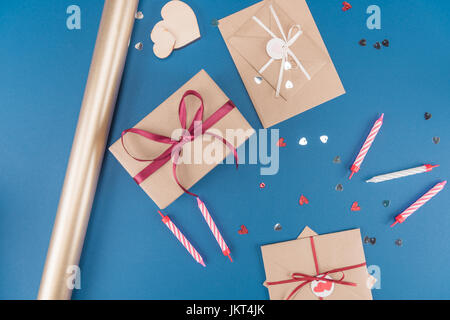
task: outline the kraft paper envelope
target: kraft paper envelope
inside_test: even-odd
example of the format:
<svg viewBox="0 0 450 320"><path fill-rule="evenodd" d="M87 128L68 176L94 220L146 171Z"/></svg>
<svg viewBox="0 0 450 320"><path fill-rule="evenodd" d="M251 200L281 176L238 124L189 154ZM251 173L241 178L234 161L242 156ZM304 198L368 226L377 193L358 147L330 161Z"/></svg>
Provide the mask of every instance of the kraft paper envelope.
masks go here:
<svg viewBox="0 0 450 320"><path fill-rule="evenodd" d="M343 86L307 5L304 0L271 0L260 2L256 4L222 19L219 22L219 29L257 112L263 127L267 128L272 126L345 93ZM268 17L265 8L272 3L283 25L286 34L290 23L299 24L303 32L292 46L300 61L305 64L305 69L310 68L311 74L311 80L306 80L303 74L298 68L287 70L283 78L292 77L293 87L287 91L285 85L281 86L280 97L275 97L275 88L277 81L273 76L278 74L276 69L280 67L280 62L276 61L266 70L261 75L258 71L261 63L269 59L263 42L253 31L267 40L267 33L256 23L252 17L258 15L266 21L270 20L268 28L275 31L273 18ZM254 50L239 38L244 30L255 46ZM261 52L261 57L254 58L256 52ZM252 26L252 30L247 30L246 26ZM326 63L321 65L324 58ZM263 78L260 82L258 77Z"/></svg>
<svg viewBox="0 0 450 320"><path fill-rule="evenodd" d="M297 25L301 28L302 33L290 47L290 48L306 70L309 76L313 79L315 75L328 61L326 52L323 49L316 45L309 35L309 31L302 25L295 23L274 1L267 1L265 5L253 15L260 20L277 38L282 39L283 37L274 16L271 11L270 4L279 20L279 21L285 36L288 36L290 28ZM274 61L267 69L260 73L259 70L268 62L269 58L266 47L272 36L267 32L253 19L249 19L234 35L229 38L229 42L247 61L263 79L264 78L276 91L281 65L281 60ZM289 69L283 71L283 77L280 94L286 100L290 99L309 81L303 72L298 67L292 67L295 63L290 55L288 61ZM287 88L286 83L289 81L292 87ZM293 28L291 33L295 33L298 28Z"/></svg>
<svg viewBox="0 0 450 320"><path fill-rule="evenodd" d="M267 283L291 279L292 273L303 273L311 276L316 275L316 270L311 245L311 237L313 238L319 271L322 273L331 270L366 263L359 229L322 235L318 235L309 228L305 229L296 240L261 246L266 276L266 282L271 300L279 300L286 299L289 295L301 282L295 282L273 285L267 285ZM366 266L343 271L345 281L356 283L356 286L336 284L330 295L323 298L327 300L372 300L372 295L367 283L369 275ZM320 298L313 291L309 282L293 295L292 299L301 300L316 300ZM342 278L342 272L328 275L333 279L338 280Z"/></svg>
<svg viewBox="0 0 450 320"><path fill-rule="evenodd" d="M148 131L152 133L171 137L174 131L181 128L178 112L180 101L184 93L188 90L195 90L202 96L204 103L204 121L226 103L229 99L205 71L202 70L180 88L134 127L140 129ZM201 135L192 142L183 145L182 153L190 152L192 163L181 163L177 165L177 176L180 182L186 189L190 188L209 172L231 152L222 142L207 135ZM178 186L173 176L171 159L139 185L162 210L183 194L183 190ZM227 114L215 124L208 131L214 130L226 139L226 129L242 130L240 134L228 141L237 148L255 132L236 107ZM158 156L166 150L169 145L150 141L134 134L126 134L124 138L127 148L132 155L141 159L152 159ZM142 162L133 159L124 149L119 138L109 149L130 175L134 177L150 163ZM192 121L194 114L200 106L200 101L195 97L190 96L185 99L188 114L187 121L188 126ZM208 163L202 159L202 155L207 150L221 150L224 152L219 155L216 161ZM196 156L200 159L199 163L195 163ZM229 170L236 170L234 166L230 166ZM201 145L199 150L196 146ZM202 143L198 143L200 138Z"/></svg>

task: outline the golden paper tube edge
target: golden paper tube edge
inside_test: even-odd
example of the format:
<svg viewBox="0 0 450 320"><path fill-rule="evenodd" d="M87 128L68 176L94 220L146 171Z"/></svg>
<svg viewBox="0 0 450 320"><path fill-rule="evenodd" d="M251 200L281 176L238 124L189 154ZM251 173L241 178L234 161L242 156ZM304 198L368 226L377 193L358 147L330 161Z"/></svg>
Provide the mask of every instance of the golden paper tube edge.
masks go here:
<svg viewBox="0 0 450 320"><path fill-rule="evenodd" d="M125 63L136 12L139 0L105 0L96 42L75 135L53 229L38 295L39 300L70 299L72 292L70 281L72 266L78 266L96 189L113 113Z"/></svg>

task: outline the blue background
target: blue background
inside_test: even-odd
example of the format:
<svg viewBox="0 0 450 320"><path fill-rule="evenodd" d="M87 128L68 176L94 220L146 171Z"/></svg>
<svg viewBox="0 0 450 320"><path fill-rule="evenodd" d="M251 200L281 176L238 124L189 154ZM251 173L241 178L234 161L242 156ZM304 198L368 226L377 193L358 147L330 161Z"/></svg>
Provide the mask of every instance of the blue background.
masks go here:
<svg viewBox="0 0 450 320"><path fill-rule="evenodd" d="M293 239L306 224L320 234L360 227L363 236L377 237L376 245L364 245L368 265L379 265L381 272L381 289L373 290L374 299L450 299L450 238L449 191L448 187L404 224L389 229L394 217L434 184L449 177L450 156L449 59L450 1L351 0L353 8L345 13L341 9L341 0L308 0L310 8L345 87L347 94L276 126L288 145L280 150L280 170L276 176L259 176L260 165L242 165L237 172L229 165L219 166L192 189L205 199L231 249L235 262L231 263L222 255L190 196L184 195L166 210L204 256L208 266L204 268L194 262L161 222L154 204L134 182L110 153L106 153L81 261L81 289L74 292L73 299L268 299L267 290L261 285L265 279L259 245ZM1 1L0 8L0 151L0 298L32 299L36 297L95 42L103 1L81 0ZM258 2L239 0L188 0L197 15L203 38L161 61L153 55L149 33L159 19L164 0L141 0L140 7L146 17L136 21L109 141L115 141L123 129L131 127L201 69L205 69L237 106L254 128L262 128L246 91L218 30L211 22ZM384 125L359 173L348 182L348 169L374 121L381 112L385 113ZM423 164L438 163L442 166L430 173L381 184L366 184L363 180L374 175ZM382 12L382 30L368 30L365 9L371 4L380 5ZM72 3L81 7L82 30L66 29L66 8ZM388 38L392 46L377 51L371 45ZM363 210L355 214L349 209L353 201L358 201ZM242 223L248 227L249 235L239 235L237 231ZM298 199L303 193L311 202L299 207ZM297 144L301 136L309 140L307 147ZM134 44L140 41L145 45L142 51L135 50ZM366 48L357 45L361 37L368 40ZM432 112L433 118L425 122L423 112ZM320 135L330 136L327 145L320 142ZM272 227L280 222L284 228L276 233ZM400 248L393 243L400 237L405 244ZM442 138L439 145L432 143L433 135ZM339 182L345 186L342 193L334 189ZM333 158L339 154L342 164L333 164ZM383 207L382 200L392 200L388 208ZM262 191L259 187L261 181L267 185Z"/></svg>

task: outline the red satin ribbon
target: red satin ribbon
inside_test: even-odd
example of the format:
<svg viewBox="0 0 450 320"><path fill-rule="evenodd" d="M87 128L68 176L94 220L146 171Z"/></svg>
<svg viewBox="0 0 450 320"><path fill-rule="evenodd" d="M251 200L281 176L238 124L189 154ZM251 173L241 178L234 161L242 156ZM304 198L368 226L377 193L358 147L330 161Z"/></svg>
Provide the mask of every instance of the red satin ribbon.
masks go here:
<svg viewBox="0 0 450 320"><path fill-rule="evenodd" d="M294 273L291 275L291 279L284 280L272 282L266 282L267 286L284 284L289 283L298 282L302 283L292 290L292 291L286 299L287 301L296 294L301 288L315 280L322 281L333 282L333 283L351 286L357 286L357 284L352 282L344 281L343 280L345 276L343 271L359 268L365 266L366 264L365 262L360 264L339 268L334 269L321 273L319 272L319 268L317 258L314 241L313 237L309 237L310 239L316 272L316 275L309 275L302 273ZM340 272L342 273L342 278L338 280L332 279L325 279L326 275ZM321 301L322 299L320 296L319 298Z"/></svg>
<svg viewBox="0 0 450 320"><path fill-rule="evenodd" d="M207 119L203 121L204 106L202 97L197 91L189 90L184 93L181 99L179 106L179 119L183 133L179 140L172 140L171 138L139 129L131 128L123 131L121 137L121 142L124 149L129 156L138 161L144 162L153 161L148 165L133 178L137 184L140 184L170 160L172 153L174 154L177 161L181 152L183 145L194 140L199 129L201 134L206 134L212 136L221 141L233 152L236 164L238 167L238 158L236 148L224 138L211 133L205 132L236 107L230 99ZM170 145L170 147L157 157L153 159L141 159L134 156L125 148L124 136L128 133L133 133L153 141ZM200 107L196 112L192 122L188 129L186 126L187 116L185 98L191 95L197 97L201 103ZM173 175L177 183L183 191L193 196L198 197L196 194L190 192L182 186L177 177L176 170L177 162L173 160Z"/></svg>

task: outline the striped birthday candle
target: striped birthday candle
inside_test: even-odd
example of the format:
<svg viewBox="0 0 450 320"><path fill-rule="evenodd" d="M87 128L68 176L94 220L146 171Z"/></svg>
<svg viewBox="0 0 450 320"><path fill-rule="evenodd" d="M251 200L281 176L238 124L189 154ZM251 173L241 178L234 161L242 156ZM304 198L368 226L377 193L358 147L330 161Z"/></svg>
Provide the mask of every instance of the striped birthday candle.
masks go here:
<svg viewBox="0 0 450 320"><path fill-rule="evenodd" d="M358 172L365 157L381 127L383 123L384 113L380 116L380 117L374 124L362 147L353 164L350 169L351 170L351 174L349 178L350 179L351 179L354 173Z"/></svg>
<svg viewBox="0 0 450 320"><path fill-rule="evenodd" d="M196 262L200 264L204 267L206 267L202 257L187 239L183 234L170 219L168 216L164 216L161 212L162 211L158 211L162 218L162 221L175 236L179 241L196 261Z"/></svg>
<svg viewBox="0 0 450 320"><path fill-rule="evenodd" d="M222 236L210 214L203 201L202 202L198 196L197 199L198 206L204 218L215 238L221 249L222 253L230 259L230 261L233 261L230 255L230 250L224 240Z"/></svg>
<svg viewBox="0 0 450 320"><path fill-rule="evenodd" d="M443 189L447 182L448 181L444 181L437 184L421 197L404 211L395 217L395 222L390 226L392 227L396 225L398 223L402 223L410 216L422 206L432 198Z"/></svg>
<svg viewBox="0 0 450 320"><path fill-rule="evenodd" d="M440 166L438 165L434 165L426 164L421 166L404 170L389 173L373 177L365 182L370 183L377 183L381 182L400 178L408 176L422 173L429 172L434 168Z"/></svg>

